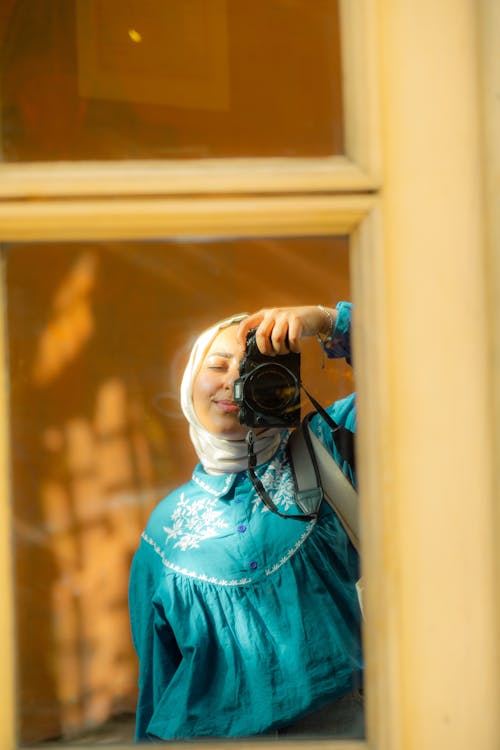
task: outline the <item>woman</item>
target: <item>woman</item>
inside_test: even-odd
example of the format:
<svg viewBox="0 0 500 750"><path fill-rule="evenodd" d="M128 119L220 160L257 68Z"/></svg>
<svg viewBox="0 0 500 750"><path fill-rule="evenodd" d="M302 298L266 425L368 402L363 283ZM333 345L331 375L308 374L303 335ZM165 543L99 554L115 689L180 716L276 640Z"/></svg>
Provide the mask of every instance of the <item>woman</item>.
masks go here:
<svg viewBox="0 0 500 750"><path fill-rule="evenodd" d="M359 694L362 666L359 607L355 583L359 576L358 557L333 511L323 502L318 520L308 521L285 519L268 511L256 494L247 472L247 428L240 424L232 392L249 329L256 327L256 343L262 354L280 355L299 350L302 336L319 336L328 356L350 356L351 305L340 302L335 310L317 306L278 308L227 319L202 334L194 345L181 385L181 405L190 427L190 436L200 461L190 481L167 496L152 513L131 567L130 610L133 639L140 663L136 737L137 741L205 736L249 736L276 732L297 733L318 730L342 736L363 736L363 717ZM256 474L282 513L297 514L292 476L286 450L289 431L269 428L255 432ZM347 475L354 481L353 467L341 459L326 423L316 414L311 426ZM355 431L354 395L336 402L327 410L338 425Z"/></svg>

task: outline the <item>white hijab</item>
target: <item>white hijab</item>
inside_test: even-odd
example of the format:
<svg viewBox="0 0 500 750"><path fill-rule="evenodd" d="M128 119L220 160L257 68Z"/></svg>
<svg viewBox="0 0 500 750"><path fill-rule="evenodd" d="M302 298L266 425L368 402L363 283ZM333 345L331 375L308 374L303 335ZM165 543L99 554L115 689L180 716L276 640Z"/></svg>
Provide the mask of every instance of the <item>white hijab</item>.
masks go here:
<svg viewBox="0 0 500 750"><path fill-rule="evenodd" d="M246 442L244 438L231 440L214 435L202 426L198 419L194 409L192 394L194 381L206 353L216 335L224 328L237 324L248 315L244 313L223 320L203 332L194 343L183 377L181 385L181 406L184 414L190 425L190 437L196 452L205 470L210 473L218 474L239 472L248 469L248 455ZM257 465L262 464L269 460L276 450L280 442L282 432L274 428L268 428L259 433L255 438L254 450L257 456Z"/></svg>

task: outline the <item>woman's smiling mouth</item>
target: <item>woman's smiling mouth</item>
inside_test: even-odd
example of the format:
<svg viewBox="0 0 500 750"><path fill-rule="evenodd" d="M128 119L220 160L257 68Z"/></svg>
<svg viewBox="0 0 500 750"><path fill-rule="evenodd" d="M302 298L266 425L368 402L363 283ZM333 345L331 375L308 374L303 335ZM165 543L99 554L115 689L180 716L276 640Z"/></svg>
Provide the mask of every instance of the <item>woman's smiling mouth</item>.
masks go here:
<svg viewBox="0 0 500 750"><path fill-rule="evenodd" d="M222 411L229 413L235 412L239 410L239 406L235 402L231 400L219 400L215 402L216 406Z"/></svg>

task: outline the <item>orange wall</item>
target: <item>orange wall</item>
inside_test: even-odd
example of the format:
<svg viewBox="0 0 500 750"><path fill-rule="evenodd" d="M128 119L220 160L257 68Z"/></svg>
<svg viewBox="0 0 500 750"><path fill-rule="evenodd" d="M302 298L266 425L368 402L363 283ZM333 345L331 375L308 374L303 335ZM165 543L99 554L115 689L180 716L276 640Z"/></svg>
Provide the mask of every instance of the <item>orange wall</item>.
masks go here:
<svg viewBox="0 0 500 750"><path fill-rule="evenodd" d="M10 0L0 16L0 40L3 62L1 115L3 156L8 161L219 157L248 156L312 156L337 154L343 152L343 130L338 11L336 0L298 0L282 2L227 0L171 0L167 3L145 3L141 0Z"/></svg>
<svg viewBox="0 0 500 750"><path fill-rule="evenodd" d="M28 741L70 734L119 712L134 709L137 666L128 631L127 585L130 562L150 510L170 489L189 478L195 459L177 399L179 377L188 352L188 340L200 330L228 314L271 305L330 302L349 297L347 241L343 238L305 238L186 243L151 243L9 246L7 268L10 363L14 537L18 649L18 700L21 740ZM325 403L331 393L342 395L353 390L352 375L343 363L333 363L321 371L319 346L313 340L303 357L303 382Z"/></svg>

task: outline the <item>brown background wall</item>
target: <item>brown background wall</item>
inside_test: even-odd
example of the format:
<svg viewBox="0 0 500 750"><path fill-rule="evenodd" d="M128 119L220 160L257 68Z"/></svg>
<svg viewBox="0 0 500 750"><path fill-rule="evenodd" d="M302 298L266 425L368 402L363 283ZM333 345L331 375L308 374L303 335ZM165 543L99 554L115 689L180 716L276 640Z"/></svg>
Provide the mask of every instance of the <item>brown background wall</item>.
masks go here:
<svg viewBox="0 0 500 750"><path fill-rule="evenodd" d="M21 740L28 741L71 734L120 712L134 709L137 666L129 635L127 604L127 585L130 562L150 510L172 488L189 478L195 459L178 403L178 383L193 335L232 312L256 310L262 306L324 302L349 298L348 251L346 238L299 238L215 242L9 246L7 268L10 359L14 540L18 649L18 700ZM311 340L303 356L303 381L324 402L353 390L352 375L343 363L331 363L322 371L318 344Z"/></svg>
<svg viewBox="0 0 500 750"><path fill-rule="evenodd" d="M78 159L173 158L255 156L311 156L337 154L343 151L342 101L337 0L273 0L251 0L171 0L167 3L133 0L3 0L0 9L0 41L3 65L1 114L4 159L11 161Z"/></svg>

